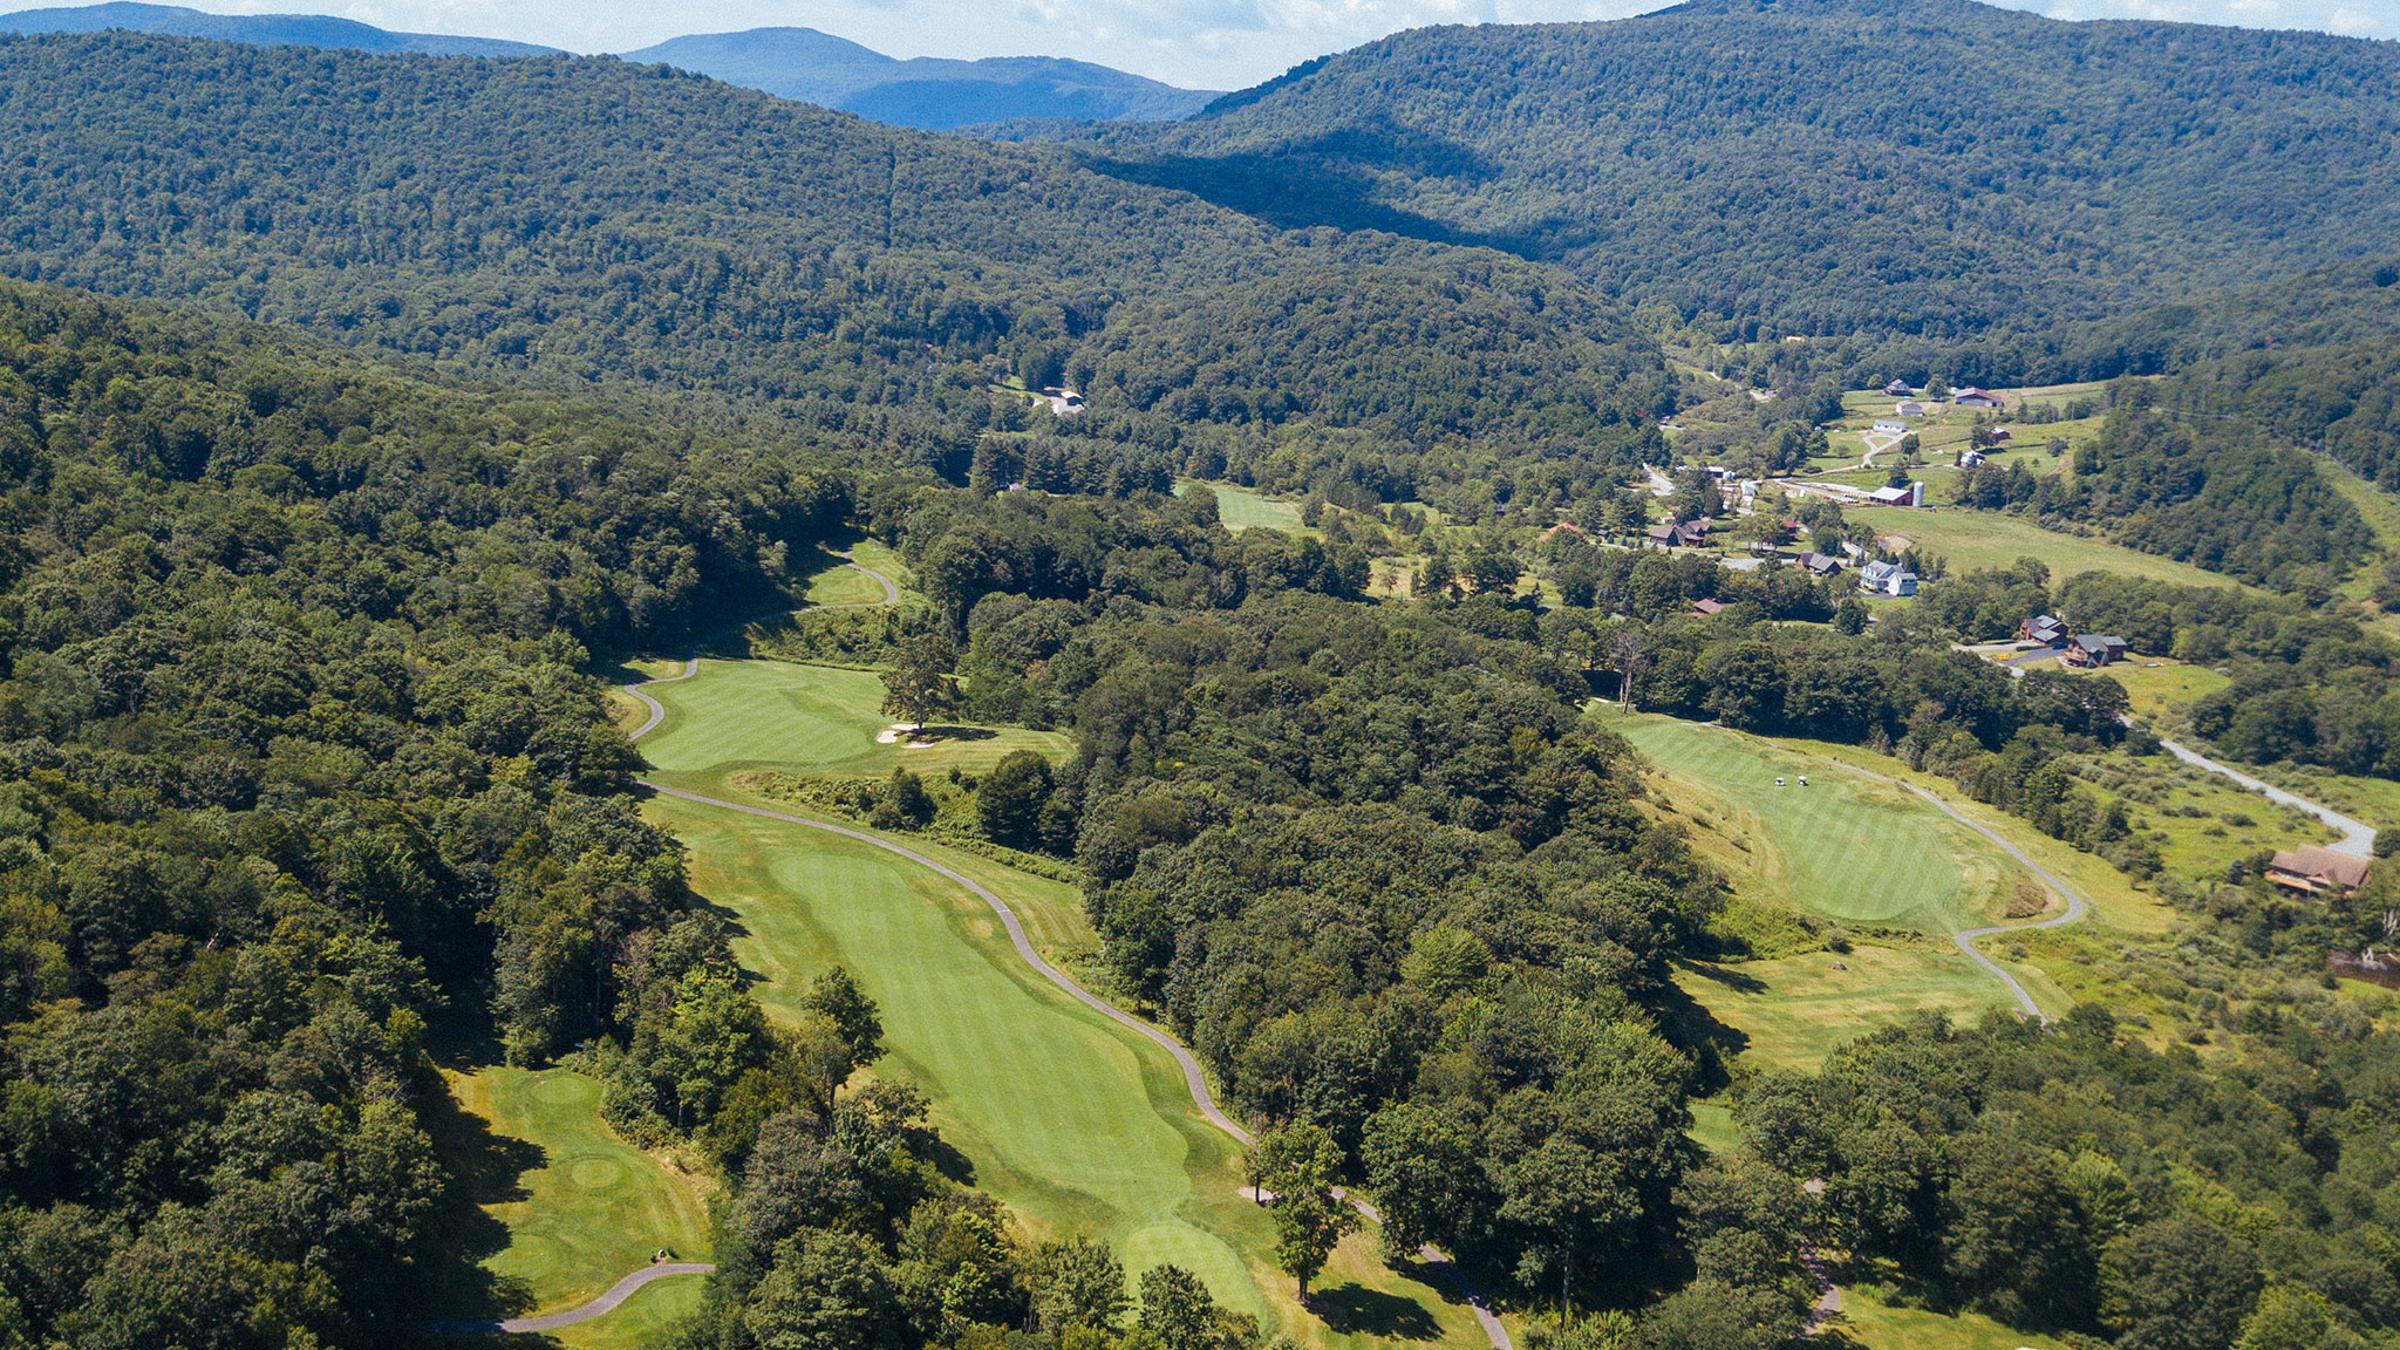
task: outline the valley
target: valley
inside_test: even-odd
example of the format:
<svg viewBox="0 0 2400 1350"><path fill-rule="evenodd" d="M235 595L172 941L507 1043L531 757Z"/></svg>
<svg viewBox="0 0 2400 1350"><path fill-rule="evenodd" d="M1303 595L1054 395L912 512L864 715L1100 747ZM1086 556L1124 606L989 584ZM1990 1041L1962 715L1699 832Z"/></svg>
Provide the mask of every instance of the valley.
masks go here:
<svg viewBox="0 0 2400 1350"><path fill-rule="evenodd" d="M0 17L0 791L0 1350L365 1350L394 1345L706 1350L1902 1350L2369 1350L2400 1338L2400 787L2400 48L2376 11L2327 31L2060 16L1957 0L1699 0L1625 18L1394 30L1389 11L971 13L954 0L876 7L850 40L731 7L494 11L495 36L441 33L458 15L400 0L362 21L113 3ZM1136 75L1244 69L1225 95Z"/></svg>

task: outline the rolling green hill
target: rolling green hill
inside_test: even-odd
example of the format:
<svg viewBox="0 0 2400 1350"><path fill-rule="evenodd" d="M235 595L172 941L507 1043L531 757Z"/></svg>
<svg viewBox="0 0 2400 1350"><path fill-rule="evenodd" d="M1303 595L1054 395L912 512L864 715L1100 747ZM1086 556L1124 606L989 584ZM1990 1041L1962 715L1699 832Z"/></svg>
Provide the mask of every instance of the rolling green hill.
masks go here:
<svg viewBox="0 0 2400 1350"><path fill-rule="evenodd" d="M1745 337L1907 332L1954 338L1996 326L2123 312L2382 249L2400 222L2396 175L2400 46L2317 35L2155 23L2067 23L1957 0L1697 0L1655 14L1608 23L1423 28L1311 63L1172 126L1108 128L1099 154L1129 179L1179 186L1285 225L1330 224L1481 243L1564 263L1616 293Z"/></svg>

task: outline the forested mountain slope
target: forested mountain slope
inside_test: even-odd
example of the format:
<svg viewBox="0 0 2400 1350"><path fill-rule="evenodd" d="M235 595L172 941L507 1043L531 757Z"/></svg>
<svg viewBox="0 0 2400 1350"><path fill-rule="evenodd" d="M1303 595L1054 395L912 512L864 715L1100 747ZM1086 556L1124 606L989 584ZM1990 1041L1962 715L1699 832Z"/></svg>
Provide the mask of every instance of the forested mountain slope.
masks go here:
<svg viewBox="0 0 2400 1350"><path fill-rule="evenodd" d="M2067 23L1957 0L1698 0L1657 14L1608 23L1436 28L1409 32L1307 65L1172 127L1107 129L1101 151L1128 177L1183 187L1284 224L1367 225L1561 261L1630 299L1659 302L1739 336L1838 335L1864 330L1960 337L1994 325L2099 316L2323 264L2387 242L2400 226L2400 45L2303 34L2155 23Z"/></svg>
<svg viewBox="0 0 2400 1350"><path fill-rule="evenodd" d="M443 1095L427 1051L488 1038L522 1062L678 1020L640 990L704 990L751 1065L771 1058L760 1016L735 978L724 934L684 889L679 851L625 796L632 748L606 721L586 651L620 642L676 642L716 604L756 599L850 509L850 480L809 457L750 439L737 445L540 396L494 395L397 378L356 356L200 316L150 314L11 283L0 292L0 1002L0 1342L94 1346L395 1344L428 1308L414 1296L434 1266L474 1257L433 1237L449 1185L424 1120ZM633 1110L709 1115L727 1079L660 1098L639 1068L622 1082Z"/></svg>
<svg viewBox="0 0 2400 1350"><path fill-rule="evenodd" d="M679 73L604 59L441 60L237 46L122 35L0 39L0 131L17 167L0 190L0 272L121 293L185 298L483 372L694 391L869 435L919 461L961 464L994 413L987 382L1009 369L1037 383L1097 375L1080 434L1102 463L1145 458L1135 481L1163 481L1189 420L1256 428L1300 418L1370 429L1406 449L1473 433L1493 445L1590 460L1631 441L1665 388L1661 362L1596 295L1566 274L1499 255L1382 236L1291 234L1195 200L1072 168L1052 151L986 146L881 127ZM1478 304L1383 325L1337 311L1304 324L1271 307L1212 308L1231 286L1326 291L1475 295ZM1166 386L1083 361L1127 303L1189 358ZM1430 407L1410 392L1433 366L1484 397L1478 406ZM1281 390L1273 406L1221 393L1239 386Z"/></svg>
<svg viewBox="0 0 2400 1350"><path fill-rule="evenodd" d="M662 63L775 95L848 111L882 122L931 130L1018 119L1175 119L1193 114L1215 97L1212 92L1184 89L1088 62L1039 56L961 60L937 58L898 59L814 29L788 27L683 36L623 55L629 61Z"/></svg>
<svg viewBox="0 0 2400 1350"><path fill-rule="evenodd" d="M184 7L117 0L111 3L24 10L0 16L0 31L27 33L98 33L111 29L277 46L285 45L386 52L497 57L556 53L556 49L508 40L456 35L396 32L335 16L303 14L230 15L209 13Z"/></svg>

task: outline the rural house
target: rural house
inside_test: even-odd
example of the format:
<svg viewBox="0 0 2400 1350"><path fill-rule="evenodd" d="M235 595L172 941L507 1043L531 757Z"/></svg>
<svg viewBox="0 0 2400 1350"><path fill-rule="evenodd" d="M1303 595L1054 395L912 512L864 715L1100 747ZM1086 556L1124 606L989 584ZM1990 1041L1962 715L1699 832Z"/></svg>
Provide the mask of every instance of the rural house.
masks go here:
<svg viewBox="0 0 2400 1350"><path fill-rule="evenodd" d="M2346 896L2363 886L2368 877L2371 865L2369 860L2311 845L2274 853L2267 870L2267 879L2275 885L2303 894Z"/></svg>
<svg viewBox="0 0 2400 1350"><path fill-rule="evenodd" d="M2089 669L2107 666L2124 658L2127 649L2124 640L2115 636L2085 635L2074 637L2064 650L2063 659L2066 665Z"/></svg>
<svg viewBox="0 0 2400 1350"><path fill-rule="evenodd" d="M1878 420L1873 425L1874 432L1880 434L1906 434L1908 429L1905 423L1895 420Z"/></svg>
<svg viewBox="0 0 2400 1350"><path fill-rule="evenodd" d="M2063 621L2054 616L2045 614L2031 617L2021 622L2018 632L2019 641L2055 648L2064 644L2069 636L2067 628Z"/></svg>
<svg viewBox="0 0 2400 1350"><path fill-rule="evenodd" d="M1728 607L1725 602L1712 598L1703 598L1692 602L1691 613L1696 617L1711 617L1723 611Z"/></svg>
<svg viewBox="0 0 2400 1350"><path fill-rule="evenodd" d="M1797 566L1817 577L1829 577L1837 575L1844 569L1840 559L1820 552L1808 552L1795 559Z"/></svg>
<svg viewBox="0 0 2400 1350"><path fill-rule="evenodd" d="M1914 392L1912 387L1904 380L1894 379L1885 386L1883 392L1888 396L1899 398L1907 397Z"/></svg>
<svg viewBox="0 0 2400 1350"><path fill-rule="evenodd" d="M1897 563L1878 561L1865 565L1859 572L1859 588L1863 592L1893 597L1913 596L1917 591L1919 580L1918 575Z"/></svg>
<svg viewBox="0 0 2400 1350"><path fill-rule="evenodd" d="M1709 524L1705 519L1651 526L1645 532L1645 541L1648 546L1663 549L1678 547L1702 547L1708 542Z"/></svg>
<svg viewBox="0 0 2400 1350"><path fill-rule="evenodd" d="M1895 410L1897 415L1904 418L1925 416L1930 412L1927 404L1913 400L1899 403Z"/></svg>
<svg viewBox="0 0 2400 1350"><path fill-rule="evenodd" d="M1956 464L1960 467L1972 467L1979 466L1985 463L1987 457L1982 451L1972 448L1961 449L1956 458Z"/></svg>

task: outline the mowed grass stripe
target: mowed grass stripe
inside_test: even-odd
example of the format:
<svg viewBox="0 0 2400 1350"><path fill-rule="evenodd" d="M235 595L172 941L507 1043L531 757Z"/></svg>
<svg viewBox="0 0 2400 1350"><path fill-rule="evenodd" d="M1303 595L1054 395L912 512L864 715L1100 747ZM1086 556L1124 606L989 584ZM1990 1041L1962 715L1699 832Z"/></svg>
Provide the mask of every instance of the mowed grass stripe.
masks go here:
<svg viewBox="0 0 2400 1350"><path fill-rule="evenodd" d="M1846 923L1903 927L1941 936L1982 923L2006 870L1995 852L1899 788L1869 779L1827 761L1720 728L1653 716L1608 719L1608 726L1622 733L1679 787L1675 795L1686 809L1700 803L1744 846L1748 876L1734 878L1754 898L1788 904Z"/></svg>
<svg viewBox="0 0 2400 1350"><path fill-rule="evenodd" d="M1084 1233L1192 1269L1229 1305L1265 1316L1269 1311L1242 1256L1186 1213L1204 1183L1234 1199L1239 1180L1229 1143L1211 1150L1177 1079L1149 1073L1131 1037L1027 971L1000 942L988 909L932 874L857 842L660 797L649 808L694 849L694 878L704 895L732 909L746 931L736 950L761 979L755 990L774 1016L793 1017L810 976L834 963L846 964L881 1007L891 1055L880 1068L927 1091L945 1137L975 1163L978 1183L1006 1199L1038 1234Z"/></svg>

